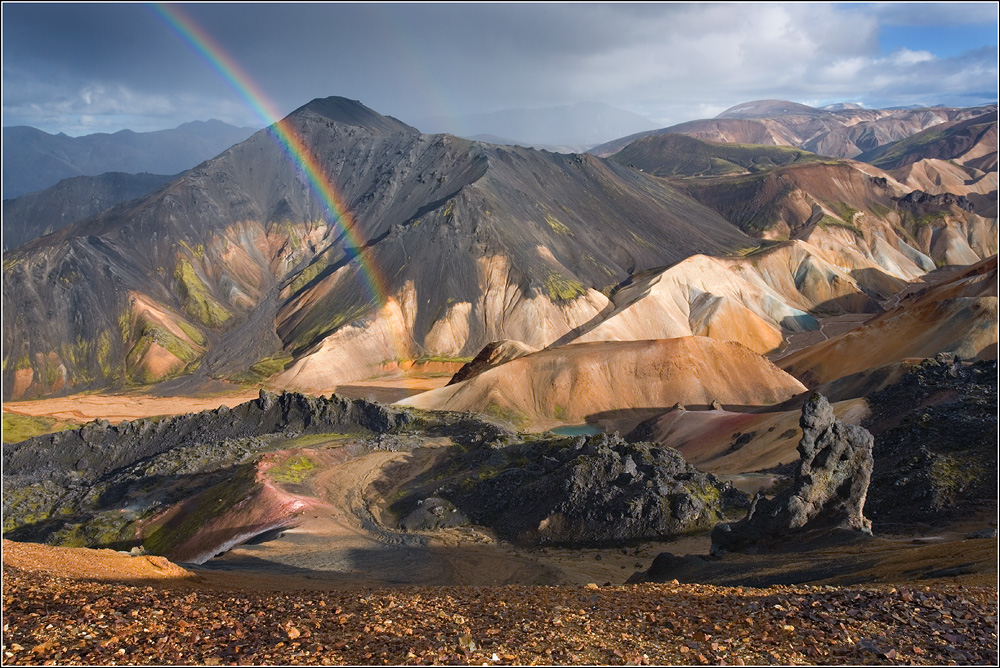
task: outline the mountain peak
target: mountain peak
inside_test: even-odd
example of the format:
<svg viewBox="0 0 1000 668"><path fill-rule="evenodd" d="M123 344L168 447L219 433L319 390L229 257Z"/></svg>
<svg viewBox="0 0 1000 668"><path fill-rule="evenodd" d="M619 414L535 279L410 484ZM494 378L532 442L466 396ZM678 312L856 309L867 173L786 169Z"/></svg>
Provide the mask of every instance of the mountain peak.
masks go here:
<svg viewBox="0 0 1000 668"><path fill-rule="evenodd" d="M788 114L795 115L816 115L824 113L813 107L793 102L782 100L759 100L739 104L720 113L716 118L756 118Z"/></svg>
<svg viewBox="0 0 1000 668"><path fill-rule="evenodd" d="M400 121L390 116L384 116L365 106L359 101L336 96L324 98L317 98L293 111L289 116L298 116L310 113L317 115L337 123L365 128L376 133L412 133L419 134L419 130Z"/></svg>

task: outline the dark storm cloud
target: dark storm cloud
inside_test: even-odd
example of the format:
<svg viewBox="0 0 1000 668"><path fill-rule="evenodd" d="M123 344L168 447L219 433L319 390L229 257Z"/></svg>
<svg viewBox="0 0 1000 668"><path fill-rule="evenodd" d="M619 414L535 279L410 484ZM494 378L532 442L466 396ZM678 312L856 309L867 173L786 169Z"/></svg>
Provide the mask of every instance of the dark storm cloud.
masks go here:
<svg viewBox="0 0 1000 668"><path fill-rule="evenodd" d="M975 22L997 22L983 6L931 5L897 8L879 5L563 4L182 4L181 8L248 74L282 114L316 97L344 95L407 121L440 114L464 114L516 107L540 107L594 99L641 113L664 125L714 114L731 105L753 99L779 97L819 103L868 96L883 103L914 85L957 97L981 90L996 96L996 49L951 59L909 51L890 58L879 52L879 21L933 21L960 14ZM4 4L4 125L29 124L51 131L83 132L126 127L150 129L174 126L185 120L215 118L246 126L263 122L229 84L147 6L123 4Z"/></svg>

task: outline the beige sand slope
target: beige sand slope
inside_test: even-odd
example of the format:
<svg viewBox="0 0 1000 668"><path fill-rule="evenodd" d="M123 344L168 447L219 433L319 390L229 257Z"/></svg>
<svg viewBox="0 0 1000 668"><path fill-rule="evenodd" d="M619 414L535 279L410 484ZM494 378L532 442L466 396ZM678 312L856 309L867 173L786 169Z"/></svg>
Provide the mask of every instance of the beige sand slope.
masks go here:
<svg viewBox="0 0 1000 668"><path fill-rule="evenodd" d="M589 330L578 331L575 342L652 340L692 336L708 336L714 339L735 341L756 352L763 353L778 347L782 342L781 323L793 324L810 317L759 281L752 282L736 274L723 260L697 254L668 269L638 280L614 296L615 309Z"/></svg>
<svg viewBox="0 0 1000 668"><path fill-rule="evenodd" d="M484 258L478 262L482 291L474 308L470 302L456 302L445 309L425 339L425 348L445 357L461 355L477 324L474 318L482 318L487 325L487 340L514 339L536 349L551 343L575 327L594 319L608 304L607 298L597 290L587 289L577 298L566 301L553 301L545 295L531 295L516 284L507 284L510 271L506 258ZM365 379L384 372L387 361L416 357L421 351L414 347L414 326L422 298L409 282L397 297L391 298L375 313L345 324L306 352L285 370L269 379L269 385L275 388L321 393L332 391L336 386Z"/></svg>
<svg viewBox="0 0 1000 668"><path fill-rule="evenodd" d="M899 168L890 172L899 181L913 189L918 189L933 194L940 194L948 192L958 195L979 194L986 194L996 191L998 187L998 172L984 172L974 168L962 166L954 161L934 158L928 158Z"/></svg>
<svg viewBox="0 0 1000 668"><path fill-rule="evenodd" d="M743 257L721 258L695 255L661 271L640 278L613 296L614 311L575 330L559 343L659 339L686 336L705 336L724 341L734 341L762 354L780 347L784 333L817 328L813 314L876 313L882 310L872 296L885 299L902 289L909 278L923 272L897 252L899 264L887 262L893 273L867 257L840 244L836 232L816 234L817 245L799 239Z"/></svg>
<svg viewBox="0 0 1000 668"><path fill-rule="evenodd" d="M523 429L540 430L564 423L596 422L621 427L657 411L664 411L677 403L706 406L717 400L725 405L758 406L775 404L805 390L803 385L741 344L694 336L650 341L580 343L542 351L510 361L463 382L405 399L398 404L420 408L478 412L502 418Z"/></svg>
<svg viewBox="0 0 1000 668"><path fill-rule="evenodd" d="M941 352L951 352L963 359L995 358L998 338L997 281L997 258L993 256L938 284L903 298L897 306L848 332L786 356L776 362L779 366L812 387L855 373L911 357L926 358Z"/></svg>

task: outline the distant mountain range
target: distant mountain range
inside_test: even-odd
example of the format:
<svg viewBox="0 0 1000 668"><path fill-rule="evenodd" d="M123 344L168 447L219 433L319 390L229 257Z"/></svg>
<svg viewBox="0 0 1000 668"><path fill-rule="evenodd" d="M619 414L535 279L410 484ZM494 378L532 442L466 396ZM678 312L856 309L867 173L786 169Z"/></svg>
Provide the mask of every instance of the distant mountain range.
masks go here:
<svg viewBox="0 0 1000 668"><path fill-rule="evenodd" d="M78 176L95 176L108 172L174 174L184 171L246 139L257 130L250 128L233 126L217 120L186 122L174 129L140 133L128 129L111 134L101 133L72 138L63 134L53 135L31 127L23 126L4 127L2 132L3 146L3 198L8 199L47 188L66 178Z"/></svg>
<svg viewBox="0 0 1000 668"><path fill-rule="evenodd" d="M791 146L829 157L852 158L888 143L902 139L938 124L969 119L996 111L996 106L971 108L863 109L848 105L841 109L830 111L782 100L761 100L737 105L721 113L713 119L696 120L664 128L629 135L591 148L588 152L600 156L610 156L641 137L662 134L683 134L711 142Z"/></svg>
<svg viewBox="0 0 1000 668"><path fill-rule="evenodd" d="M424 133L447 133L468 138L489 135L495 139L492 143L517 144L539 148L572 148L581 152L590 146L622 136L656 128L656 124L641 116L603 103L583 102L572 105L532 109L510 109L487 113L462 116L454 118L440 116L416 120L415 125Z"/></svg>

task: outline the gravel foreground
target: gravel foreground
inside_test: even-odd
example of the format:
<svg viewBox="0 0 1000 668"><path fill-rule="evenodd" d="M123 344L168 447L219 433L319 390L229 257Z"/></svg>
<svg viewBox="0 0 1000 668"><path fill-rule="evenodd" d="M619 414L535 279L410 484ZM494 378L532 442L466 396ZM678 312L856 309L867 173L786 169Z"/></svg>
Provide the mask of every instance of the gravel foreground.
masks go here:
<svg viewBox="0 0 1000 668"><path fill-rule="evenodd" d="M774 587L763 589L672 584L539 587L418 587L316 591L224 590L191 579L106 581L71 578L5 565L3 572L3 663L8 665L257 664L463 664L482 665L579 664L742 665L765 664L998 664L997 591L995 587L935 583L930 586Z"/></svg>

